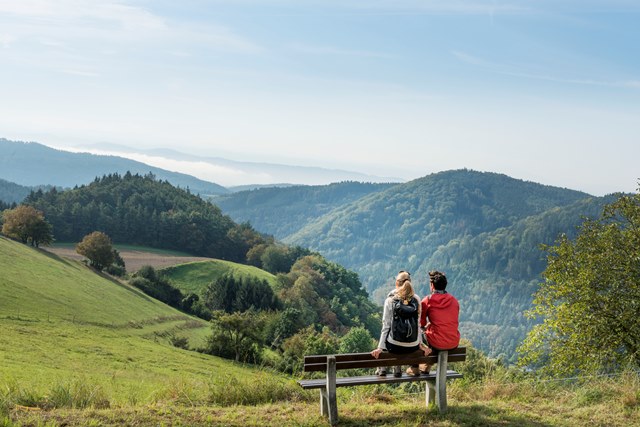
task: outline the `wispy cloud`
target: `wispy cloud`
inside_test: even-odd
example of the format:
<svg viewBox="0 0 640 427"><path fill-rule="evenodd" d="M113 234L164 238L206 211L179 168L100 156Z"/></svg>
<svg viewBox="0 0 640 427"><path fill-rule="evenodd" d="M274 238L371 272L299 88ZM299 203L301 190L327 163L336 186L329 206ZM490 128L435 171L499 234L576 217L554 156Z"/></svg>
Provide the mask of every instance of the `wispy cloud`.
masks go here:
<svg viewBox="0 0 640 427"><path fill-rule="evenodd" d="M24 0L17 2L9 0L0 2L0 13L20 17L38 18L41 22L46 21L84 21L91 20L94 24L98 22L108 22L115 23L122 28L133 29L156 29L165 27L164 19L140 7L130 6L117 2L108 2L93 0L60 0L53 2L42 0Z"/></svg>
<svg viewBox="0 0 640 427"><path fill-rule="evenodd" d="M640 80L603 80L587 78L580 78L564 77L537 72L530 72L524 67L516 65L506 64L491 61L465 52L457 51L451 51L452 55L462 62L480 67L489 72L516 77L576 85L583 85L607 87L627 88L632 89L640 89Z"/></svg>
<svg viewBox="0 0 640 427"><path fill-rule="evenodd" d="M316 55L348 56L359 57L382 58L391 58L394 56L389 54L370 51L345 49L331 46L316 46L298 43L289 45L290 49L296 52L307 54Z"/></svg>
<svg viewBox="0 0 640 427"><path fill-rule="evenodd" d="M39 37L43 39L54 40L60 44L77 45L83 42L99 42L124 43L138 45L146 43L161 43L173 45L183 45L196 43L215 49L245 53L254 53L262 50L258 45L235 33L227 27L210 24L197 26L190 22L185 23L175 20L171 20L142 7L129 5L119 1L77 0L58 0L54 2L43 0L24 0L18 1L0 0L0 23L6 35L2 39L12 42L22 38Z"/></svg>
<svg viewBox="0 0 640 427"><path fill-rule="evenodd" d="M267 5L303 9L313 8L325 11L331 9L338 11L353 10L362 12L392 14L412 13L439 14L507 14L520 13L532 10L529 4L536 3L531 1L514 0L510 1L488 0L364 0L213 0L217 2L238 5L258 5L263 6Z"/></svg>

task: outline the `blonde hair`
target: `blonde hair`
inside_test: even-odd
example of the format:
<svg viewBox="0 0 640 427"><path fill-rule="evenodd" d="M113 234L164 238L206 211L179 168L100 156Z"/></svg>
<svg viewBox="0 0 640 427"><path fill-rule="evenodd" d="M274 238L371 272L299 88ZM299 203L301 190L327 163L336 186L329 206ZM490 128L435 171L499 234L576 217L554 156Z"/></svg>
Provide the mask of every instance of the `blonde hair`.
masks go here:
<svg viewBox="0 0 640 427"><path fill-rule="evenodd" d="M408 278L403 280L401 285L397 288L396 296L400 299L404 301L409 301L415 294L410 279L409 280Z"/></svg>

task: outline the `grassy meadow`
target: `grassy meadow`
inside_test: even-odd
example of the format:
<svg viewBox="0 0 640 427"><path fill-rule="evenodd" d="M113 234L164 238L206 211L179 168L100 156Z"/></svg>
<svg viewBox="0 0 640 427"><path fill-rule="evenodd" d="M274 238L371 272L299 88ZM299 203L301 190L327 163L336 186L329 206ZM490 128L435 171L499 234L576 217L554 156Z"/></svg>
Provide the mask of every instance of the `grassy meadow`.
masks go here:
<svg viewBox="0 0 640 427"><path fill-rule="evenodd" d="M293 380L284 376L241 366L219 358L173 347L169 338L173 336L186 337L193 348L201 345L209 331L208 322L188 316L145 295L136 289L93 271L81 263L69 260L0 237L0 338L0 414L15 408L107 408L164 403L228 405L243 401L242 395L251 397L252 402L268 401L301 394Z"/></svg>
<svg viewBox="0 0 640 427"><path fill-rule="evenodd" d="M208 333L207 323L179 312L106 275L97 274L82 263L23 245L0 237L0 427L125 426L327 426L328 422L320 416L318 391L302 391L292 377L256 367L248 367L215 357L174 347L169 343L172 336L187 336L191 347L197 347ZM449 412L441 416L432 407L428 413L424 406L424 393L417 384L395 387L370 386L338 389L340 426L584 426L640 426L640 376L632 372L613 378L592 378L580 382L512 380L496 371L480 382L458 380L448 383ZM204 262L191 264L176 271L230 271L226 262ZM201 283L214 280L202 272ZM189 274L185 273L182 281L190 281Z"/></svg>
<svg viewBox="0 0 640 427"><path fill-rule="evenodd" d="M239 264L227 261L215 259L210 260L186 263L168 267L161 269L162 273L178 288L185 294L190 293L200 294L209 284L225 274L230 274L237 278L255 277L261 280L265 280L273 287L277 281L275 276L265 271L253 266Z"/></svg>

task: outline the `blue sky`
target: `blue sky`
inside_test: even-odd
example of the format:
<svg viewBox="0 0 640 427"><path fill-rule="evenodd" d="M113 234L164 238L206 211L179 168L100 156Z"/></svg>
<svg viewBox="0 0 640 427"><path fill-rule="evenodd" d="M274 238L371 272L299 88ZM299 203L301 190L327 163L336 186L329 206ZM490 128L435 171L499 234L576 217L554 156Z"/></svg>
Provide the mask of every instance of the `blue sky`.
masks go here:
<svg viewBox="0 0 640 427"><path fill-rule="evenodd" d="M503 173L517 178L599 194L637 190L640 173L640 1L607 0L549 1L287 0L148 1L0 0L0 137L39 142L61 148L109 143L144 148L170 148L196 155L346 169L373 174L410 179L443 170L465 168Z"/></svg>

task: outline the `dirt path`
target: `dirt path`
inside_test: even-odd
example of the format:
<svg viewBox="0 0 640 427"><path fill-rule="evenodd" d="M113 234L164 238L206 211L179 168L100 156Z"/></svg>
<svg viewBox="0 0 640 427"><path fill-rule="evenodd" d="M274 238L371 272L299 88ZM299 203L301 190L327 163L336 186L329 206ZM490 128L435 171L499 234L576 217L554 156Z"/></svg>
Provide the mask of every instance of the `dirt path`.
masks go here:
<svg viewBox="0 0 640 427"><path fill-rule="evenodd" d="M210 258L198 257L174 256L163 254L156 254L148 252L126 250L118 251L125 262L127 272L132 273L136 271L145 265L150 265L157 269L179 264L196 261L202 261ZM59 256L75 260L83 260L82 256L76 253L74 249L70 248L65 248L47 247L42 249L44 249Z"/></svg>

